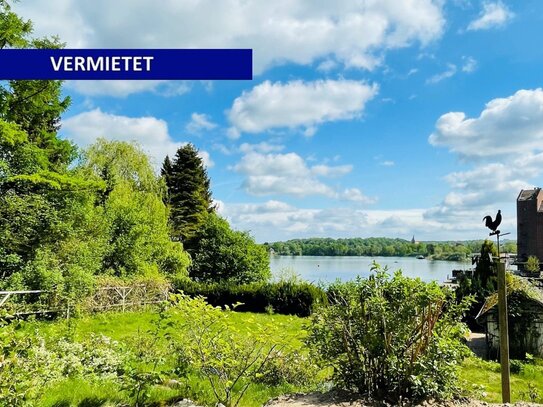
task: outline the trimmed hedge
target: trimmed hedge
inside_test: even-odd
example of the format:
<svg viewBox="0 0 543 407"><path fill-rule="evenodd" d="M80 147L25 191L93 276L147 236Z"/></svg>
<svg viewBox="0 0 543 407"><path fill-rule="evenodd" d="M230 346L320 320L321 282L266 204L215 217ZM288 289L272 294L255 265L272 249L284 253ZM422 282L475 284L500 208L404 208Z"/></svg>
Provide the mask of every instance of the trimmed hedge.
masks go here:
<svg viewBox="0 0 543 407"><path fill-rule="evenodd" d="M205 297L208 303L214 306L232 305L238 303L243 303L237 307L235 311L250 312L267 312L271 307L275 313L304 317L309 316L318 304L327 304L327 297L324 291L312 284L305 282L296 283L290 282L266 283L258 283L239 285L224 283L213 283L209 284L196 282L191 280L184 279L175 282L175 289L181 291L190 296L195 296L199 295Z"/></svg>

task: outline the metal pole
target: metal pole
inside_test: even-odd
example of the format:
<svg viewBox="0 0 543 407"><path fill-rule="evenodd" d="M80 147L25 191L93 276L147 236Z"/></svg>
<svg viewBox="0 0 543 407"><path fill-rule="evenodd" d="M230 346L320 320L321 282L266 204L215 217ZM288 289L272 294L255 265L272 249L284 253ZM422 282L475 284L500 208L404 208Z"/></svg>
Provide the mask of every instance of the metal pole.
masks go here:
<svg viewBox="0 0 543 407"><path fill-rule="evenodd" d="M503 403L508 403L511 401L510 380L509 346L508 326L507 303L507 299L505 275L505 264L499 258L497 263L498 279L498 302L499 324L500 350L501 373L502 399Z"/></svg>

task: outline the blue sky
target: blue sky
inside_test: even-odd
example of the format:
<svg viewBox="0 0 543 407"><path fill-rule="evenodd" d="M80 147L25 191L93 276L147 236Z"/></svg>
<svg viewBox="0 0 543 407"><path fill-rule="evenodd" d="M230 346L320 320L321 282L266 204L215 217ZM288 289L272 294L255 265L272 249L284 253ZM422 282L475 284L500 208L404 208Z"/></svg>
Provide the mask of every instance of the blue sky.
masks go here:
<svg viewBox="0 0 543 407"><path fill-rule="evenodd" d="M99 137L138 141L159 166L165 154L173 155L179 146L190 141L198 147L208 167L214 197L221 213L237 228L250 231L260 242L312 236L347 237L387 236L423 240L461 240L487 237L481 218L500 209L504 216L502 231L516 232L515 201L520 189L543 185L543 48L538 43L543 30L543 2L536 0L512 1L428 0L339 0L334 2L309 0L186 0L159 2L131 0L81 2L76 0L23 0L14 7L19 14L34 21L35 35L59 35L69 48L253 48L255 78L251 81L223 81L201 82L166 81L66 82L65 89L74 103L63 118L62 135L85 147Z"/></svg>

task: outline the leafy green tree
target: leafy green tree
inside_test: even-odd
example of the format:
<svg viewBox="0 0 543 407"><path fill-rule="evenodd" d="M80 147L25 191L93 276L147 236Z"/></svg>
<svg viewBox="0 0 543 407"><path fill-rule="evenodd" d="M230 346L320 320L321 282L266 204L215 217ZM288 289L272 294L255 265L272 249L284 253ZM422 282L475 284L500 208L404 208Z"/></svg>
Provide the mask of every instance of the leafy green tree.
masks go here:
<svg viewBox="0 0 543 407"><path fill-rule="evenodd" d="M166 157L162 169L162 174L167 186L166 202L170 205L170 217L174 239L183 242L188 251L192 253L195 243L192 238L205 220L208 213L212 212L214 208L210 190L210 181L201 158L198 154L198 150L190 143L178 149L173 161Z"/></svg>
<svg viewBox="0 0 543 407"><path fill-rule="evenodd" d="M163 201L165 187L161 178L156 176L147 156L136 144L100 139L85 152L80 171L89 177L103 180L106 185L105 191L100 198L104 216L107 223L108 245L102 264L102 272L123 277L139 274L162 273L173 276L185 275L189 262L189 257L179 242L172 242L169 237L168 210Z"/></svg>
<svg viewBox="0 0 543 407"><path fill-rule="evenodd" d="M530 273L539 273L540 271L540 264L539 259L535 256L529 256L526 263L525 269Z"/></svg>
<svg viewBox="0 0 543 407"><path fill-rule="evenodd" d="M2 286L21 286L36 285L41 288L40 270L57 270L55 265L59 260L53 253L66 254L59 247L68 242L81 242L85 240L80 236L74 238L85 217L76 214L83 209L96 190L100 188L100 183L89 182L79 177L69 167L76 155L76 148L70 142L57 137L61 114L66 110L71 100L61 97L61 81L30 81L12 80L0 83L0 268L2 272ZM63 46L55 39L31 39L32 24L13 13L7 1L0 1L0 48L57 48Z"/></svg>
<svg viewBox="0 0 543 407"><path fill-rule="evenodd" d="M10 6L6 0L0 0L0 50L6 47L17 48L27 47L28 43L28 37L32 31L32 23L29 21L25 21L12 11Z"/></svg>
<svg viewBox="0 0 543 407"><path fill-rule="evenodd" d="M27 133L30 142L45 150L50 166L59 167L53 169L60 170L75 158L75 148L69 141L60 139L55 135L60 126L60 115L70 106L70 98L61 96L62 81L42 80L9 80L0 87L0 119L9 122L18 124L20 129ZM31 38L32 26L31 21L24 21L12 11L7 1L0 1L0 49L7 47L14 48L34 48L51 49L60 48L64 45L56 38Z"/></svg>
<svg viewBox="0 0 543 407"><path fill-rule="evenodd" d="M270 279L269 257L265 247L255 243L253 239L248 233L232 230L228 222L212 212L207 215L204 223L196 233L194 239L197 245L192 256L192 264L189 270L190 276L198 281L211 282L225 281L241 284L263 281Z"/></svg>
<svg viewBox="0 0 543 407"><path fill-rule="evenodd" d="M68 168L76 153L75 147L68 141L59 139L56 134L61 115L69 105L69 98L61 98L61 83L57 81L8 81L0 83L0 268L4 278L21 271L35 258L38 248L61 241L65 238L69 229L66 209L74 206L81 198L75 191L99 187L75 176ZM6 1L0 1L0 47L56 48L62 45L56 40L30 38L33 25L14 14Z"/></svg>

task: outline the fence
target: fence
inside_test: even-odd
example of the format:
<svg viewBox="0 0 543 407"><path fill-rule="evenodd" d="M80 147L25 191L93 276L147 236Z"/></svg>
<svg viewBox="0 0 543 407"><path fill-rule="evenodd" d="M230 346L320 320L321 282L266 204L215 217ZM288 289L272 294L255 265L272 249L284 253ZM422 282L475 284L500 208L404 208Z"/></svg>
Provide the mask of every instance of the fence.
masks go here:
<svg viewBox="0 0 543 407"><path fill-rule="evenodd" d="M160 303L167 300L170 292L170 287L166 285L135 284L130 286L122 286L100 287L92 294L81 301L79 305L86 311L95 312L111 309L120 309L123 313L127 310L147 305ZM0 312L9 315L16 316L65 313L69 317L73 304L65 298L61 298L56 292L41 290L24 290L19 291L0 291Z"/></svg>

